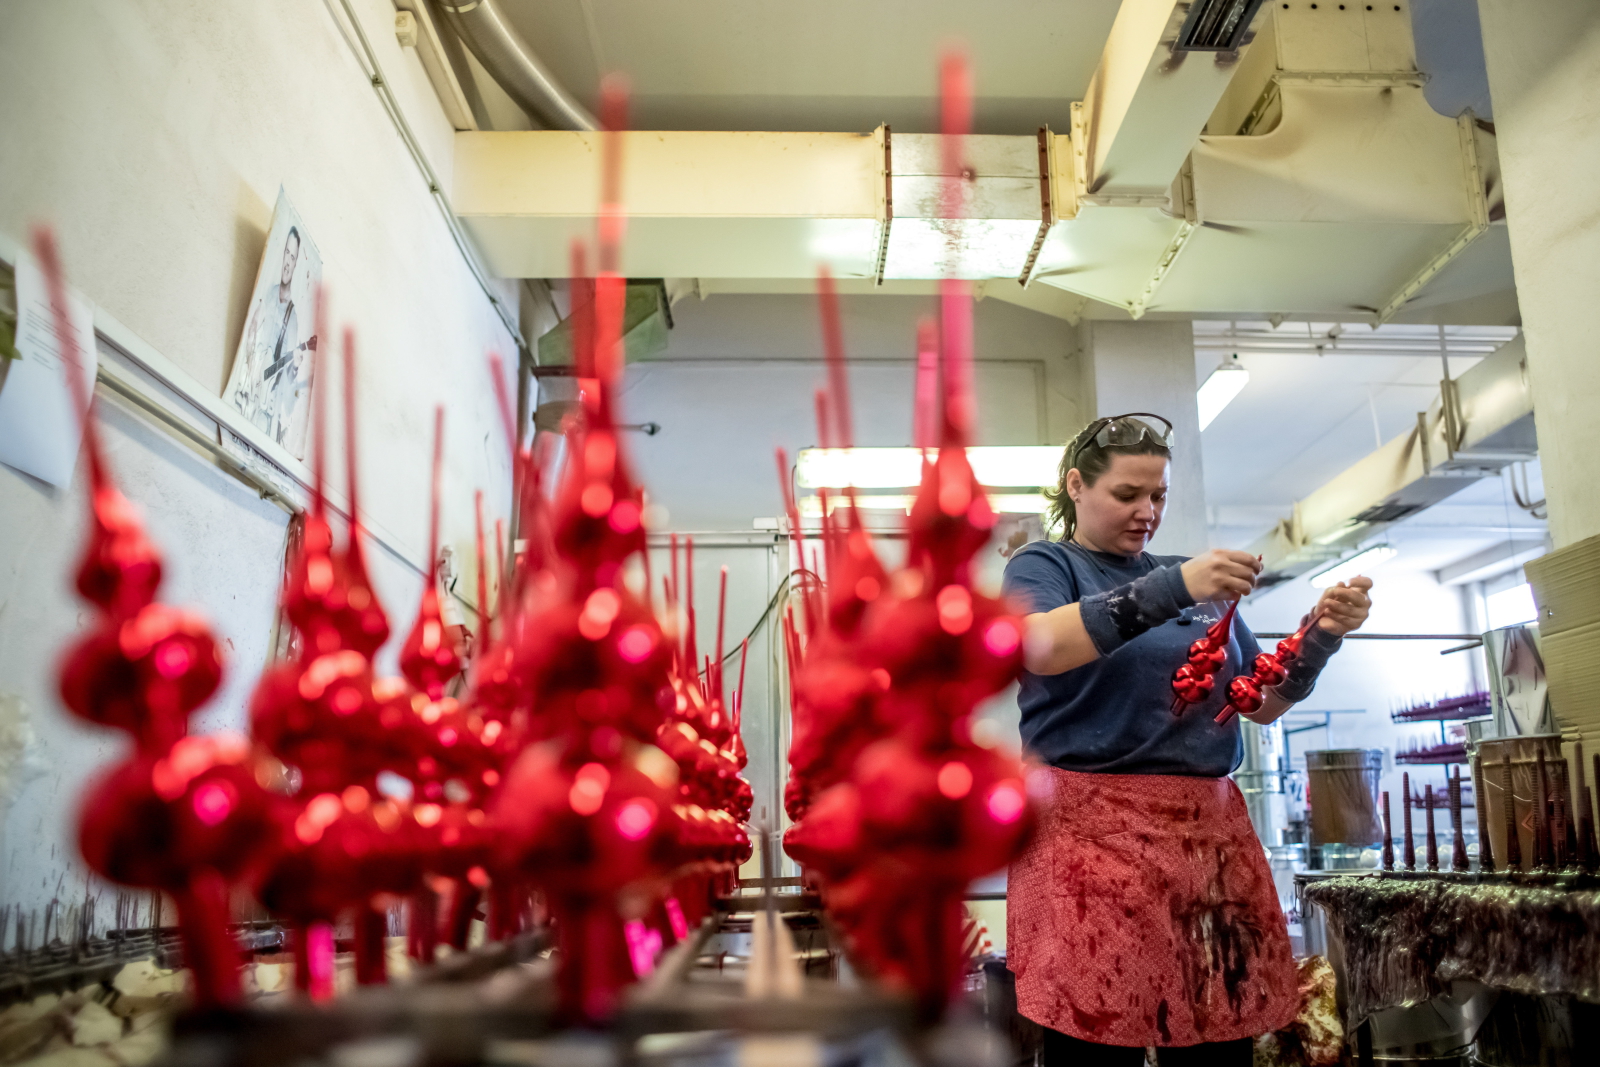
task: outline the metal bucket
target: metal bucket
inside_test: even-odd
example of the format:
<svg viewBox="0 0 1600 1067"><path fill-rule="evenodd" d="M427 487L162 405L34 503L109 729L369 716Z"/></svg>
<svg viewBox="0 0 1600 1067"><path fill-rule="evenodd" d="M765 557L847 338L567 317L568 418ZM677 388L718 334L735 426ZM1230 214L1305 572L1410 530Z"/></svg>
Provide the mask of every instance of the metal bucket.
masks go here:
<svg viewBox="0 0 1600 1067"><path fill-rule="evenodd" d="M1465 1067L1468 1061L1469 1046L1497 999L1497 992L1477 982L1457 980L1442 994L1419 1004L1380 1010L1369 1016L1373 1063L1409 1067Z"/></svg>
<svg viewBox="0 0 1600 1067"><path fill-rule="evenodd" d="M1378 785L1384 757L1383 751L1374 749L1307 750L1306 757L1311 824L1311 837L1314 844L1339 844L1369 846L1381 841L1382 831L1377 812Z"/></svg>
<svg viewBox="0 0 1600 1067"><path fill-rule="evenodd" d="M1535 856L1534 807L1538 753L1543 752L1552 795L1561 788L1565 767L1560 734L1491 738L1479 741L1472 750L1474 775L1481 769L1483 781L1473 781L1480 816L1479 837L1488 833L1496 864L1504 870L1508 858L1503 783L1504 763L1508 755L1511 761L1514 814L1523 868L1532 868Z"/></svg>

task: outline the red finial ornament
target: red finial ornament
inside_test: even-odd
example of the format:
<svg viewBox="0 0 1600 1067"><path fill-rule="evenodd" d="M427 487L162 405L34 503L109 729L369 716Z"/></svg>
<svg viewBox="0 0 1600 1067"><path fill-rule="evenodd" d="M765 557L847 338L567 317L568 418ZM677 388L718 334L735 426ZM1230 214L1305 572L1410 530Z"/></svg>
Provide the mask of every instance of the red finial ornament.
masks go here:
<svg viewBox="0 0 1600 1067"><path fill-rule="evenodd" d="M972 425L970 293L961 281L942 281L936 366L942 371L936 412L929 396L931 372L918 373L919 437L938 433L938 458L926 463L908 523L908 565L891 576L884 572L853 506L843 524L822 506L826 589L802 573L800 621L786 611L784 630L793 681L794 724L788 809L797 820L785 836L785 847L821 886L825 902L861 963L886 983L911 993L925 1019L942 1014L963 965L962 897L970 880L1004 866L1025 844L1034 821L1017 761L972 743L970 725L976 704L1014 679L1021 667L1021 622L1002 605L971 587L971 557L987 541L996 520L965 456ZM970 83L964 60L952 55L943 67L947 216L959 217L962 136L970 117ZM832 372L833 344L829 344L831 393L820 407L842 431L848 428L842 373ZM781 452L786 501L803 567L805 550ZM831 288L825 278L820 290L827 338Z"/></svg>
<svg viewBox="0 0 1600 1067"><path fill-rule="evenodd" d="M1174 694L1173 715L1179 715L1188 705L1204 702L1215 688L1215 675L1225 663L1232 625L1239 603L1236 599L1226 610L1222 617L1208 628L1204 636L1190 646L1187 661L1174 672L1172 684Z"/></svg>
<svg viewBox="0 0 1600 1067"><path fill-rule="evenodd" d="M197 616L153 601L162 575L161 561L134 509L113 484L100 447L91 404L76 371L81 357L67 313L62 273L52 234L41 228L34 233L35 250L45 275L65 365L81 416L90 476L91 530L76 581L79 592L99 609L96 628L63 656L59 677L63 703L83 718L130 732L136 752L101 776L86 792L80 819L80 848L89 867L115 883L162 890L176 898L186 961L194 977L194 1000L203 1009L239 1001L238 949L228 929L230 886L250 881L270 857L275 842L274 801L259 785L248 743L234 735L187 736L188 716L214 694L223 675L219 652L209 628Z"/></svg>
<svg viewBox="0 0 1600 1067"><path fill-rule="evenodd" d="M407 680L433 702L442 698L446 684L460 672L462 663L459 649L446 631L440 606L438 587L439 514L443 456L444 410L439 406L435 412L434 443L432 468L429 549L429 566L417 618L401 649L400 667Z"/></svg>
<svg viewBox="0 0 1600 1067"><path fill-rule="evenodd" d="M622 364L621 337L624 282L618 271L623 218L619 200L624 97L619 83L609 78L603 85L602 200L598 278L586 280L581 248L574 248L572 325L584 418L569 429L569 460L553 507L549 557L526 560L513 590L528 589L505 628L515 647L511 672L529 715L530 744L512 761L490 810L497 870L525 876L543 889L556 922L561 961L558 979L561 1011L571 1020L601 1020L614 1009L620 987L636 976L620 910L625 890L676 866L678 767L653 744L672 694L668 673L673 653L652 610L624 581L624 565L645 547L642 494L630 475L616 425L614 399Z"/></svg>
<svg viewBox="0 0 1600 1067"><path fill-rule="evenodd" d="M1228 687L1229 701L1214 719L1219 724L1225 724L1235 713L1247 715L1259 710L1265 702L1264 690L1283 682L1290 667L1298 657L1305 638L1322 615L1317 611L1293 635L1280 641L1272 653L1262 652L1255 658L1252 675L1241 675L1231 680Z"/></svg>

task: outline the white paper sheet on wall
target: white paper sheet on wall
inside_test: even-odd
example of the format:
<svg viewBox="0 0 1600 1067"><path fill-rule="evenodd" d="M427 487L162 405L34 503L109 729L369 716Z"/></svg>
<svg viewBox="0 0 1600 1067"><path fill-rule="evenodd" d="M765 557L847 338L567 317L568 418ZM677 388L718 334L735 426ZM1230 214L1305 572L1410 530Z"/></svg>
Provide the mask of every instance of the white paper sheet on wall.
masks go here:
<svg viewBox="0 0 1600 1067"><path fill-rule="evenodd" d="M0 462L56 486L67 487L71 483L82 435L82 420L64 369L64 358L43 275L30 255L20 254L15 265L15 287L18 317L16 349L20 357L12 361L0 389ZM77 340L85 396L92 394L97 365L91 304L69 290L67 298L70 323Z"/></svg>

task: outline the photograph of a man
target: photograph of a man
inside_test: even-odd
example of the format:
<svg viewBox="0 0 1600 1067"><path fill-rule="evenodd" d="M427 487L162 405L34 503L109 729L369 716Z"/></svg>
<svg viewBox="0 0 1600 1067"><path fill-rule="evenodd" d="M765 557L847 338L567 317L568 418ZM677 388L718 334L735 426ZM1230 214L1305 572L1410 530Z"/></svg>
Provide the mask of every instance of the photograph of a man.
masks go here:
<svg viewBox="0 0 1600 1067"><path fill-rule="evenodd" d="M312 304L321 273L320 256L284 192L280 189L250 307L224 397L262 431L298 458L303 459L314 353L317 347Z"/></svg>

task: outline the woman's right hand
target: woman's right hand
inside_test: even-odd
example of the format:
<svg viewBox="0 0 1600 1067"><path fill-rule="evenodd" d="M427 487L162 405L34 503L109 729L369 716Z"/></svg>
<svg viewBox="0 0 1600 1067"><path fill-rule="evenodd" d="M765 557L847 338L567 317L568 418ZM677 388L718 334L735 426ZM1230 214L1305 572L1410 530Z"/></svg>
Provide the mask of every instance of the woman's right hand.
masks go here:
<svg viewBox="0 0 1600 1067"><path fill-rule="evenodd" d="M1181 571L1187 590L1196 603L1218 600L1233 600L1248 594L1253 590L1256 577L1263 567L1257 557L1241 551L1213 549L1182 564Z"/></svg>

